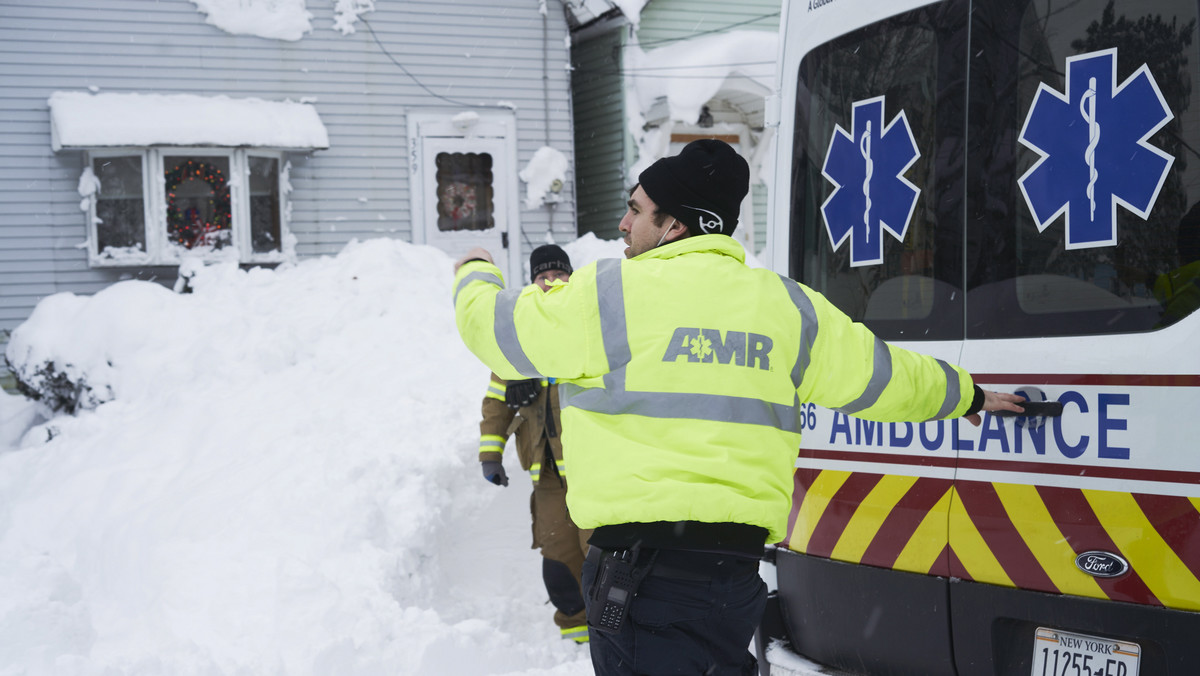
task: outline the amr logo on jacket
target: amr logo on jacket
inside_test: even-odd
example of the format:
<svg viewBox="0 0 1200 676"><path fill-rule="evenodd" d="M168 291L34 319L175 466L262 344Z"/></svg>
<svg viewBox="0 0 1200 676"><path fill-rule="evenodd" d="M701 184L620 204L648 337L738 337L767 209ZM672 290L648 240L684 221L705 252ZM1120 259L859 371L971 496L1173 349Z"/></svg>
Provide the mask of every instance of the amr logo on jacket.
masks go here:
<svg viewBox="0 0 1200 676"><path fill-rule="evenodd" d="M773 342L770 337L755 333L736 331L727 331L722 338L722 332L716 329L679 327L675 330L661 361L668 362L676 362L679 357L686 357L689 363L708 363L733 364L740 366L770 370L770 359L769 354L773 347Z"/></svg>

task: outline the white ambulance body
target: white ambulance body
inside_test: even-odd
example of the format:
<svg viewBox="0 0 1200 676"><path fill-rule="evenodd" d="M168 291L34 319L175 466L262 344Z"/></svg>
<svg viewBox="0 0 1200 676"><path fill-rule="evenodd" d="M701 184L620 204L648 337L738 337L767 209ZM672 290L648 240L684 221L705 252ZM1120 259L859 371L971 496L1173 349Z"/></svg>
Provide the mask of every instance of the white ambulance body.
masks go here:
<svg viewBox="0 0 1200 676"><path fill-rule="evenodd" d="M1200 3L1191 0L793 0L784 3L775 184L768 249L771 267L816 289L886 340L961 365L983 386L1061 405L1061 415L986 419L978 429L962 421L880 424L806 405L789 538L774 550L779 585L759 637L785 640L791 652L853 674L1200 675L1200 311Z"/></svg>

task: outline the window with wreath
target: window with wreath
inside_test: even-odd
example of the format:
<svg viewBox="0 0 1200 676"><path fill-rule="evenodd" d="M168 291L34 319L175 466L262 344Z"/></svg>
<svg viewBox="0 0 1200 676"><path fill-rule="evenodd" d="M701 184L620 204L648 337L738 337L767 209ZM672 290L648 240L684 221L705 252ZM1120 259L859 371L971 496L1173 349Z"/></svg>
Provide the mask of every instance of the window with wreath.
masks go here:
<svg viewBox="0 0 1200 676"><path fill-rule="evenodd" d="M99 266L174 264L186 256L236 257L243 262L279 262L286 257L283 219L288 167L281 156L241 150L149 149L137 152L92 151L79 186L84 199L80 206L89 214L89 244L91 264Z"/></svg>
<svg viewBox="0 0 1200 676"><path fill-rule="evenodd" d="M166 155L163 159L165 191L167 208L166 219L167 237L170 244L187 250L208 248L219 249L233 245L231 199L229 181L231 176L228 157L199 157Z"/></svg>
<svg viewBox="0 0 1200 676"><path fill-rule="evenodd" d="M285 153L328 149L328 135L312 105L217 96L56 92L50 97L51 144L55 151L84 151L83 171L79 182L80 206L87 216L89 260L93 266L173 265L186 257L234 258L242 262L281 262L293 254L287 227L290 164Z"/></svg>

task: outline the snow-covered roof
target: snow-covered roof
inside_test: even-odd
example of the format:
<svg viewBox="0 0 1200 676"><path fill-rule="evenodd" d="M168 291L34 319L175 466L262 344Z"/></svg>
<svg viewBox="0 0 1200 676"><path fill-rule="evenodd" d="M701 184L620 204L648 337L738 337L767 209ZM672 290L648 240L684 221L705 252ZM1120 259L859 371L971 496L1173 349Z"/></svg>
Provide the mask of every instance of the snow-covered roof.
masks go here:
<svg viewBox="0 0 1200 676"><path fill-rule="evenodd" d="M632 47L627 53L628 69L633 75L633 82L641 112L648 113L659 99L665 99L669 107L671 119L688 122L696 121L704 104L720 93L744 92L760 102L773 90L778 49L778 34L774 31L739 30L682 40L669 46L645 51Z"/></svg>
<svg viewBox="0 0 1200 676"><path fill-rule="evenodd" d="M205 96L186 94L165 94L56 92L49 98L52 134L51 141L53 149L160 145L181 146L259 147L285 149L325 149L329 147L328 134L314 106L302 103L267 101L254 98L236 99L225 96Z"/></svg>

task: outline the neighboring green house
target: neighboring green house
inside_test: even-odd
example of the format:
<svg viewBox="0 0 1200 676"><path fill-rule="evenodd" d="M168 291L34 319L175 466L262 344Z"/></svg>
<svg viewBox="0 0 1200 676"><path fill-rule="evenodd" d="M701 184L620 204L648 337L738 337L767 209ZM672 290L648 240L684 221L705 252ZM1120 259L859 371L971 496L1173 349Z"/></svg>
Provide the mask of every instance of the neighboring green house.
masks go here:
<svg viewBox="0 0 1200 676"><path fill-rule="evenodd" d="M751 199L746 200L738 233L749 252L758 253L765 245L767 198L773 130L764 123L765 101L774 90L781 0L746 0L736 3L719 0L587 0L566 5L572 36L572 80L575 132L578 231L607 239L616 238L627 195L641 170L660 157L673 154L689 141L706 137L720 138L733 144L751 164Z"/></svg>

